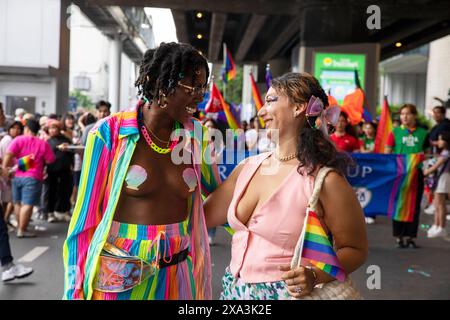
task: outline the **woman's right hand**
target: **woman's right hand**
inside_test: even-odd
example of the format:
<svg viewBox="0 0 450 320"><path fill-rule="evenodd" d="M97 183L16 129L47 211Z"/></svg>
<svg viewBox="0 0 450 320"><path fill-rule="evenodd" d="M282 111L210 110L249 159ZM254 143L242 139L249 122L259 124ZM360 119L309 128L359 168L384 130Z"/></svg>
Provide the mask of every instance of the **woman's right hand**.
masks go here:
<svg viewBox="0 0 450 320"><path fill-rule="evenodd" d="M312 271L302 266L291 269L290 265L284 265L279 267L279 271L285 271L280 278L285 281L289 293L292 297L297 299L302 297L307 296L313 291L316 281L316 277Z"/></svg>

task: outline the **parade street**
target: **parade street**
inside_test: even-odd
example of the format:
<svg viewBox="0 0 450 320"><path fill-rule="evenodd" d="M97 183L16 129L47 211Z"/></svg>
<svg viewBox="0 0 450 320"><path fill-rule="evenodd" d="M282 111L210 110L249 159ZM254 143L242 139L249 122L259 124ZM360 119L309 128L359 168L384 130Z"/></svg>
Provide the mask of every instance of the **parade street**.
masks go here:
<svg viewBox="0 0 450 320"><path fill-rule="evenodd" d="M378 217L376 224L367 226L369 242L369 256L365 264L352 275L353 280L365 299L450 299L450 274L447 269L450 262L450 239L427 239L424 229L428 227L432 217L422 213L418 239L419 249L397 249L393 238L391 234L392 230L391 221L384 217ZM39 236L33 239L17 239L14 233L9 233L13 253L17 262L34 267L34 273L29 277L22 280L18 279L6 284L0 284L0 299L13 300L33 299L42 300L57 300L62 298L63 278L62 249L67 227L66 223L51 224L39 221L35 219L30 228L46 229L37 232ZM217 232L215 245L211 247L213 278L213 298L218 299L221 289L221 278L230 259L230 244L231 238L222 227ZM375 279L378 266L381 278Z"/></svg>

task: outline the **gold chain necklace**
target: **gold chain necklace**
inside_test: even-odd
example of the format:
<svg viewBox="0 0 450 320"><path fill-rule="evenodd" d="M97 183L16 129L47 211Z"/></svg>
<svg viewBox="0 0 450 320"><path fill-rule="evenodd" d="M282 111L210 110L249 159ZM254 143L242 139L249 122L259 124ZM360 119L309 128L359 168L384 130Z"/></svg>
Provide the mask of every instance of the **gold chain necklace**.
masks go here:
<svg viewBox="0 0 450 320"><path fill-rule="evenodd" d="M277 160L281 162L285 162L291 160L295 158L297 154L295 153L282 157L280 157L276 154L274 152L274 155Z"/></svg>
<svg viewBox="0 0 450 320"><path fill-rule="evenodd" d="M151 129L146 126L146 128L153 136L155 138L160 142L164 144L168 144L167 145L170 143L170 139L169 141L163 140L157 137L157 136Z"/></svg>

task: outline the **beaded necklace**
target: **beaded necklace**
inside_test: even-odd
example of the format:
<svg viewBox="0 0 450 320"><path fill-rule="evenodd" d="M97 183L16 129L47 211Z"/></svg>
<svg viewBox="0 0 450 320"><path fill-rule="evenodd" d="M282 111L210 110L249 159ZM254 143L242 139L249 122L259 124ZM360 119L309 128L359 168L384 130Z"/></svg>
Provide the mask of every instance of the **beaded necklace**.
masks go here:
<svg viewBox="0 0 450 320"><path fill-rule="evenodd" d="M175 121L176 138L172 141L168 141L166 148L162 148L155 144L151 138L145 125L144 124L143 119L143 115L141 110L139 110L138 119L138 123L142 134L147 143L151 148L151 149L160 154L166 154L172 151L178 143L179 141L179 132L180 126L179 122Z"/></svg>

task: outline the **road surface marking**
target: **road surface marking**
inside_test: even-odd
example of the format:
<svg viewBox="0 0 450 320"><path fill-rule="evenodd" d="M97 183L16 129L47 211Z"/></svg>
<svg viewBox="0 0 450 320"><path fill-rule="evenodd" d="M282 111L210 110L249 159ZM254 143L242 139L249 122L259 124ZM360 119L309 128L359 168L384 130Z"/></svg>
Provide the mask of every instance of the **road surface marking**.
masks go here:
<svg viewBox="0 0 450 320"><path fill-rule="evenodd" d="M46 251L50 248L47 246L39 246L37 247L36 247L19 259L18 262L24 263L22 262L24 262L28 263L33 261L36 259Z"/></svg>

